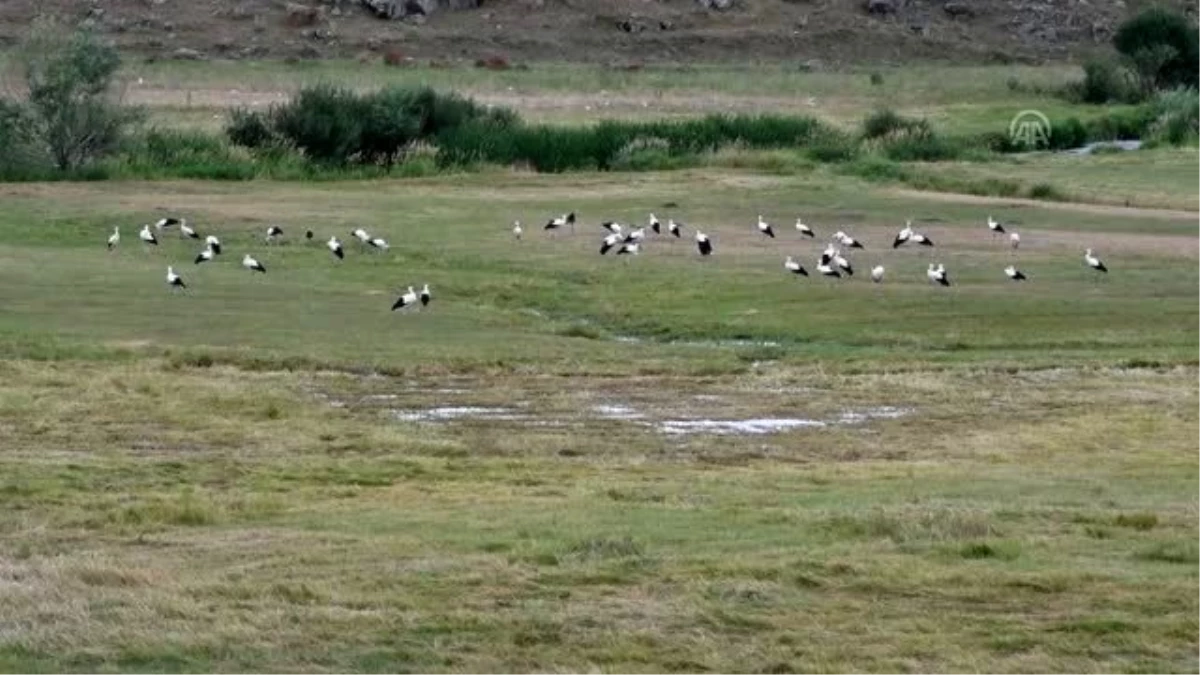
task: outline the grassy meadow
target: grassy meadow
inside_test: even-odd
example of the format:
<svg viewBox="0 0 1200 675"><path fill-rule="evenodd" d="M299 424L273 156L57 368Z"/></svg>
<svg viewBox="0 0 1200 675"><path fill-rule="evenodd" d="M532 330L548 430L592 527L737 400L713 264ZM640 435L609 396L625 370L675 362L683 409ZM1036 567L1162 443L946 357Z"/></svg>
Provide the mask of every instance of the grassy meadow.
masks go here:
<svg viewBox="0 0 1200 675"><path fill-rule="evenodd" d="M922 166L960 178L1055 181L1065 200L1044 203L903 190L803 164L782 171L724 152L708 167L669 172L536 174L498 169L405 180L298 182L155 181L0 184L0 511L0 671L550 672L1043 671L1197 672L1198 668L1198 248L1194 148L1075 158L1037 154L989 164ZM597 90L722 98L845 96L848 120L875 106L867 71L840 76L775 69L756 79L699 67L679 74L533 66L530 71L410 70L337 63L316 66L147 64L135 72L153 89L187 75L194 88L274 91L301 76L434 77L473 93L532 87L531 102ZM882 72L901 109L929 106L967 125L1010 116L994 103L1008 88L998 69ZM603 219L643 224L649 212L684 223L683 239L649 235L640 256L597 256ZM812 272L829 235L840 228L864 241L851 279L793 278L781 265L792 254ZM147 250L136 230L169 213L222 240L224 252L213 264L191 264L200 246L168 230ZM421 311L389 312L400 290L430 283L434 301ZM938 246L892 250L890 240L908 218ZM569 209L579 213L576 231L547 235L540 224ZM362 250L349 232L359 226L391 242L388 252ZM1018 251L986 230L989 213L1023 236ZM1058 82L1066 69L1014 69L1022 82ZM954 286L932 287L923 273L930 262L945 263ZM717 254L701 260L690 237L697 227L712 237ZM187 293L170 293L163 279L168 264L185 277ZM1110 267L1102 279L1082 264L1088 246ZM252 252L269 271L252 277L238 262ZM321 243L336 234L347 255L337 262ZM572 107L546 114L567 122L593 112ZM776 225L770 241L753 228L759 213ZM814 242L792 228L798 215L818 231ZM281 243L262 241L268 224L285 228ZM1004 278L1008 263L1029 275L1022 285ZM963 96L993 111L960 114ZM123 239L111 254L103 243L115 225ZM888 269L882 285L866 278L876 263Z"/></svg>

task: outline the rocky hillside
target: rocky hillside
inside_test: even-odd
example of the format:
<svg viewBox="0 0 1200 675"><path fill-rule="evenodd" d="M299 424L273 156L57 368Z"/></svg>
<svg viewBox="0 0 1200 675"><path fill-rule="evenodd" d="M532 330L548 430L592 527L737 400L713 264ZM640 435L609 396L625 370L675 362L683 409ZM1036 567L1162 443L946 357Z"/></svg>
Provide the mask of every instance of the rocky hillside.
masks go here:
<svg viewBox="0 0 1200 675"><path fill-rule="evenodd" d="M605 62L635 67L641 63L670 62L789 60L819 68L849 63L948 60L963 62L1030 62L1078 57L1105 46L1116 24L1143 3L1135 0L1 0L0 5L0 43L13 44L39 12L99 27L124 47L147 56L166 58L386 58L399 62L491 59L498 66L538 60ZM1169 1L1194 16L1194 2Z"/></svg>

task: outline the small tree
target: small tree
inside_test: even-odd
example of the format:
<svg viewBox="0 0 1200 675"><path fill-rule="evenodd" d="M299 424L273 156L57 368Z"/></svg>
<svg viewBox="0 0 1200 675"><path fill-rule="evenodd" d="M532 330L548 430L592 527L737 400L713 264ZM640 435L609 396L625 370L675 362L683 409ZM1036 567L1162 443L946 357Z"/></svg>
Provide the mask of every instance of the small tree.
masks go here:
<svg viewBox="0 0 1200 675"><path fill-rule="evenodd" d="M1113 45L1125 57L1138 80L1143 94L1178 87L1196 88L1200 79L1200 50L1197 29L1183 15L1161 8L1151 8L1124 22L1114 36Z"/></svg>
<svg viewBox="0 0 1200 675"><path fill-rule="evenodd" d="M137 112L123 107L112 100L111 88L121 61L116 49L101 42L95 34L88 31L68 32L52 21L39 20L18 53L18 64L22 68L36 134L47 149L55 165L62 170L75 169L115 149L127 125L137 118Z"/></svg>

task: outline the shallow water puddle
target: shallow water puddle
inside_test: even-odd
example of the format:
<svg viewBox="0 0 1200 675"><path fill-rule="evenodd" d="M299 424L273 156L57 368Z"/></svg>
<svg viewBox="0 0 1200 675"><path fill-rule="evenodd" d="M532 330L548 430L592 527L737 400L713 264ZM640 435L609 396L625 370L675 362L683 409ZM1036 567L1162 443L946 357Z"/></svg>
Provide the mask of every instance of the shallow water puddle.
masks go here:
<svg viewBox="0 0 1200 675"><path fill-rule="evenodd" d="M392 413L395 418L401 421L447 421L465 418L471 419L516 420L527 419L523 415L510 408L473 406L451 406L449 407L440 407L423 410L393 410Z"/></svg>

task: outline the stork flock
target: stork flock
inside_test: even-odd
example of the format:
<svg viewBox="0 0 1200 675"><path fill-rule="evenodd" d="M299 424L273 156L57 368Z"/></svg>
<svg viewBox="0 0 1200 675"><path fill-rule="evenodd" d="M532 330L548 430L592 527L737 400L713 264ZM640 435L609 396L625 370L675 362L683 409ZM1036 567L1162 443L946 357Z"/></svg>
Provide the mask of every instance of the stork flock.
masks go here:
<svg viewBox="0 0 1200 675"><path fill-rule="evenodd" d="M651 212L646 226L636 228L613 221L605 221L600 224L606 232L600 242L599 254L638 255L646 239L647 226L655 235L663 234L663 225L656 215ZM847 256L851 250L866 248L860 240L840 230L832 235L831 241L821 254L814 269L822 277L841 278L854 276L854 268ZM931 238L915 230L910 219L892 240L892 248L897 249L908 245L932 248L936 245ZM994 237L1007 235L1008 244L1014 252L1020 247L1021 239L1019 232L1007 230L1004 225L989 215L986 220L987 229ZM930 283L945 287L952 286L950 276L944 264L930 262L925 274ZM542 228L552 235L564 228L574 229L577 214L570 212L551 218ZM712 239L697 228L693 234L700 257L712 256L715 249ZM783 262L784 269L790 274L808 277L810 272L794 256L788 255ZM1099 273L1108 273L1106 265L1088 248L1084 255L1084 262L1087 267ZM768 239L777 239L775 228L759 214L756 226L757 232ZM1013 282L1027 281L1028 277L1012 263L1002 269L1006 277ZM816 232L799 217L794 225L799 236L815 240ZM666 233L678 239L682 237L683 224L669 218L666 225ZM886 270L881 263L870 269L870 277L873 283L883 283ZM520 242L524 232L520 222L516 220L512 229L514 237Z"/></svg>
<svg viewBox="0 0 1200 675"><path fill-rule="evenodd" d="M182 239L201 240L201 235L188 225L186 219L177 217L165 217L155 222L153 228L148 224L144 225L137 235L144 248L158 247L160 234L176 226ZM418 293L410 284L391 306L392 311L421 306L427 306L433 297L427 282ZM211 234L203 237L204 246L193 259L193 265L199 265L212 262L222 254L222 245L217 236ZM390 247L386 239L371 236L365 229L357 228L350 233L365 250L387 251ZM168 265L165 282L171 291L187 291L188 285L172 265ZM267 268L250 253L245 253L241 262L242 267L252 273L267 274ZM279 225L270 225L265 232L265 245L279 244L284 239L284 230ZM345 260L345 249L335 234L325 242L325 246L338 261ZM116 226L107 240L107 247L110 252L115 250L121 242L120 227ZM306 242L311 242L317 237L312 230L307 230L304 235Z"/></svg>

